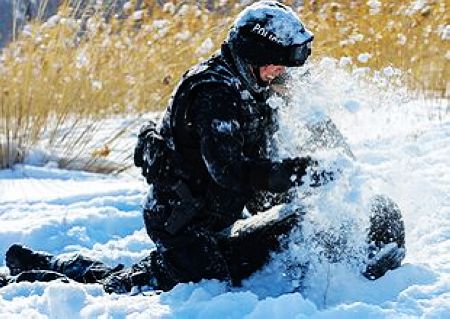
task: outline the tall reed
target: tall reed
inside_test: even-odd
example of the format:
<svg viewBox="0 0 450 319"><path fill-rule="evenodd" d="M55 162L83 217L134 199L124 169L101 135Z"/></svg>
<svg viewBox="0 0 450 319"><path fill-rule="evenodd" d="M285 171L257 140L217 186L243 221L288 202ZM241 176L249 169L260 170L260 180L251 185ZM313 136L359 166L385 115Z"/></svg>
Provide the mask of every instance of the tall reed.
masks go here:
<svg viewBox="0 0 450 319"><path fill-rule="evenodd" d="M105 134L107 118L139 118L140 114L164 108L179 78L187 68L209 55L219 48L235 16L242 8L236 1L201 2L195 1L169 2L161 6L155 1L145 0L125 2L120 15L114 15L111 6L92 5L82 7L75 2L61 6L58 13L45 22L37 20L29 23L0 56L0 167L9 167L27 156L27 152L38 145L63 166L105 171L120 170L128 165L132 147L124 147L123 138L137 129L135 123L130 120L126 127L115 128L102 139L97 136ZM448 46L450 34L448 5L443 1L429 1L423 5L418 2L402 1L397 2L340 0L332 2L310 0L300 6L298 1L284 1L295 7L305 24L315 33L314 59L324 56L352 58L354 65L378 69L393 67L403 71L404 78L411 89L429 92L448 99L450 71L449 67L450 53Z"/></svg>

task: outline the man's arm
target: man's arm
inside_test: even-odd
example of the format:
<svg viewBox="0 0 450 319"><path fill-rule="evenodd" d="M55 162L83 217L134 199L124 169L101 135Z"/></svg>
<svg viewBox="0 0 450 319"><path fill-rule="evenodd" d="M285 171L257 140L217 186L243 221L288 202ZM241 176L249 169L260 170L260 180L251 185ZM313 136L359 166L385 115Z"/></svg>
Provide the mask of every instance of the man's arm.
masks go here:
<svg viewBox="0 0 450 319"><path fill-rule="evenodd" d="M230 88L220 85L214 85L197 92L193 100L192 110L196 127L200 140L201 153L208 172L215 182L225 188L239 192L244 193L256 190L267 190L278 193L287 191L293 184L292 175L299 177L303 176L310 162L310 158L302 158L290 159L278 162L262 159L250 159L243 154L244 140L239 113L240 102L236 93Z"/></svg>

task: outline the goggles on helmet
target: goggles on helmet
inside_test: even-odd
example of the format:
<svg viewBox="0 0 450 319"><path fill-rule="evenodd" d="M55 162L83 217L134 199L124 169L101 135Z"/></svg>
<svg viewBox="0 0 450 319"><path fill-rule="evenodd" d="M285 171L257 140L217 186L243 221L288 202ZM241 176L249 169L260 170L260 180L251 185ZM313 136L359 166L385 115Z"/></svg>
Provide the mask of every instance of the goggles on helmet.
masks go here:
<svg viewBox="0 0 450 319"><path fill-rule="evenodd" d="M305 63L307 59L311 54L312 42L312 38L311 40L300 45L293 46L289 51L289 53L287 59L287 66L301 66Z"/></svg>

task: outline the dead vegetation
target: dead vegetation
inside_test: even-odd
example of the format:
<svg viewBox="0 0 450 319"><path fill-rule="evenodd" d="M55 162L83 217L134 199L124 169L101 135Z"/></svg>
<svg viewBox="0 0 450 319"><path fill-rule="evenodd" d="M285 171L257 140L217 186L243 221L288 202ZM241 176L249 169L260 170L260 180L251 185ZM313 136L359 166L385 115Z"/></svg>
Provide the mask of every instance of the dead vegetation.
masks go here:
<svg viewBox="0 0 450 319"><path fill-rule="evenodd" d="M160 6L154 1L126 2L120 16L106 15L102 7L86 7L83 14L68 5L62 6L57 14L45 22L31 21L0 56L0 167L8 167L23 160L29 150L38 145L48 151L50 157L55 156L60 166L110 172L125 169L133 148L120 142L120 138L137 128L132 123L113 132L99 143L93 143L95 137L104 129L102 121L112 117L135 117L149 111L163 108L182 73L190 66L218 49L240 7L233 1L219 1L212 10L189 1L170 3ZM351 58L354 66L366 66L376 70L391 66L403 71L405 81L411 89L429 92L448 99L450 73L449 66L450 53L448 46L450 36L449 15L445 1L429 1L422 5L415 1L383 2L375 0L361 1L305 1L304 5L296 7L305 24L315 33L314 59L326 56ZM101 170L99 163L106 163Z"/></svg>

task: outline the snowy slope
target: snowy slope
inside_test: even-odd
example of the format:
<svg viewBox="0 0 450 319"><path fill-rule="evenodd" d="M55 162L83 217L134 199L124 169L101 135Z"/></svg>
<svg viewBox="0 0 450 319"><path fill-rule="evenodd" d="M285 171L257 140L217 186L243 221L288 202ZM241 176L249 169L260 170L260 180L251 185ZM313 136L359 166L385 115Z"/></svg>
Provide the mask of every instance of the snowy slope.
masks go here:
<svg viewBox="0 0 450 319"><path fill-rule="evenodd" d="M312 68L308 80L293 85L293 104L281 113L281 129L279 139L284 155L294 154L303 119L325 113L330 115L347 139L357 159L346 166L342 178L333 185L305 200L312 210L304 222L310 226L316 221L326 225L340 223L349 215L357 219L365 216L364 205L371 194L384 193L393 198L403 211L407 230L407 255L404 266L373 282L369 282L346 264L320 264L306 277L303 289L293 292L294 283L284 264L302 255L294 244L289 255L277 255L270 265L245 283L244 287L232 289L217 281L206 281L196 284L183 284L160 296L105 295L99 285L48 283L19 283L0 289L0 318L206 318L409 318L413 317L436 318L450 318L450 118L448 101L408 98L401 89L385 83L386 76L376 75L376 84L358 79L365 70L358 70L351 74L345 72L331 60L325 60ZM144 181L129 175L116 177L68 171L45 167L18 166L13 170L0 171L0 256L13 243L17 242L56 254L80 251L112 265L120 262L129 265L149 253L153 245L146 235L140 213L140 202L147 189ZM328 154L316 154L326 159Z"/></svg>

